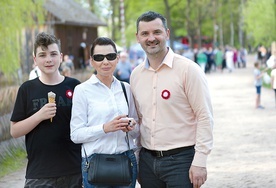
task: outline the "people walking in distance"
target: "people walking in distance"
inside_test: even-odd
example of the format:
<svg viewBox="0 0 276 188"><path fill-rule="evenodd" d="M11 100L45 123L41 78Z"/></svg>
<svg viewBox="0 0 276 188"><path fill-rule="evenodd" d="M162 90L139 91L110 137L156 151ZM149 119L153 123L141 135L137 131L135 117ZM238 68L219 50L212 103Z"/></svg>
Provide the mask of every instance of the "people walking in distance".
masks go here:
<svg viewBox="0 0 276 188"><path fill-rule="evenodd" d="M185 50L185 48L183 54L182 52L182 56L183 56L193 61L194 61L194 54L192 49L187 49Z"/></svg>
<svg viewBox="0 0 276 188"><path fill-rule="evenodd" d="M222 65L224 57L224 54L221 48L217 48L216 50L215 57L215 63L217 68L221 73L222 71Z"/></svg>
<svg viewBox="0 0 276 188"><path fill-rule="evenodd" d="M173 52L171 48L167 46L166 41L169 40L170 31L167 26L166 18L162 15L152 11L143 13L137 20L136 25L137 26L136 39L146 53L146 59L132 71L130 83L139 116L142 148L139 157L139 180L142 187L147 188L182 187L188 188L199 187L206 181L207 175L206 165L207 157L212 148L213 138L212 132L213 122L213 114L209 90L205 74L196 63L184 57Z"/></svg>
<svg viewBox="0 0 276 188"><path fill-rule="evenodd" d="M34 46L34 56L33 58L35 63L41 71L41 76L35 79L27 81L20 86L11 118L11 135L15 138L25 136L25 140L28 160L26 174L25 187L56 187L82 188L81 163L81 146L70 141L70 121L72 102L72 98L75 86L81 83L77 80L72 78L62 76L58 69L62 61L62 54L60 51L60 41L53 35L42 32L36 36ZM48 100L48 93L55 95L55 99Z"/></svg>
<svg viewBox="0 0 276 188"><path fill-rule="evenodd" d="M132 65L128 59L128 54L125 52L121 52L120 54L120 58L116 68L115 73L116 78L122 81L129 83L130 74L131 74L133 67L132 69Z"/></svg>
<svg viewBox="0 0 276 188"><path fill-rule="evenodd" d="M72 73L70 68L68 66L64 66L62 69L61 73L63 76L70 77Z"/></svg>
<svg viewBox="0 0 276 188"><path fill-rule="evenodd" d="M233 61L234 57L234 53L231 47L227 47L226 49L225 56L226 64L227 68L230 73L234 70L234 63Z"/></svg>
<svg viewBox="0 0 276 188"><path fill-rule="evenodd" d="M62 73L64 71L62 70L66 67L68 67L69 68L71 73L74 73L75 69L73 61L72 61L68 55L64 55L63 62L62 61L60 68Z"/></svg>
<svg viewBox="0 0 276 188"><path fill-rule="evenodd" d="M211 73L212 70L213 72L216 68L216 66L214 62L214 52L212 47L209 47L209 48L204 51L206 52L204 52L207 57L207 64L205 69L205 73Z"/></svg>
<svg viewBox="0 0 276 188"><path fill-rule="evenodd" d="M200 49L197 54L196 60L198 64L201 68L204 73L206 72L206 67L208 62L207 57L207 55L203 52L205 52L204 49Z"/></svg>
<svg viewBox="0 0 276 188"><path fill-rule="evenodd" d="M265 67L267 65L265 65L267 54L267 49L264 47L266 46L260 45L258 49L259 58L260 64L261 67Z"/></svg>
<svg viewBox="0 0 276 188"><path fill-rule="evenodd" d="M91 159L94 155L102 153L105 154L123 154L128 156L132 162L133 166L132 170L133 174L132 184L128 187L135 188L135 186L137 175L137 163L134 151L135 148L134 141L139 135L139 126L135 124L138 122L138 117L129 84L123 81L127 94L128 104L125 98L121 83L113 74L119 59L115 43L111 39L104 37L100 37L95 39L90 50L90 62L97 71L89 79L76 87L73 99L73 103L71 123L71 139L76 143L82 144L82 162L83 184L85 188L97 188L88 182L88 166L86 161ZM134 119L133 126L129 126L130 122L126 118L127 116ZM130 147L130 151L128 148L126 133L127 131ZM108 186L103 186L106 188L111 188ZM119 186L113 186L117 188Z"/></svg>
<svg viewBox="0 0 276 188"><path fill-rule="evenodd" d="M79 65L81 69L85 69L86 67L86 43L82 42L81 41L78 52Z"/></svg>
<svg viewBox="0 0 276 188"><path fill-rule="evenodd" d="M246 49L244 48L240 48L239 52L238 53L238 67L241 68L239 67L246 68L247 54L248 54Z"/></svg>
<svg viewBox="0 0 276 188"><path fill-rule="evenodd" d="M261 104L261 94L262 82L262 78L264 75L264 74L267 70L267 68L263 71L260 70L260 64L259 62L255 62L254 65L254 83L256 90L256 95L255 108L258 109L264 109L264 108Z"/></svg>

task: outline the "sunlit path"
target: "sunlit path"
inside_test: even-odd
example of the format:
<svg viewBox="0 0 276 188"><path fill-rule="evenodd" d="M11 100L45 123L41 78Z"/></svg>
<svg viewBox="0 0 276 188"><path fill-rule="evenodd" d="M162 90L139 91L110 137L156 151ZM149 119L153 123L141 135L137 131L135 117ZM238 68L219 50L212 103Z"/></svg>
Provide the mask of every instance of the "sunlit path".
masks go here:
<svg viewBox="0 0 276 188"><path fill-rule="evenodd" d="M222 74L214 73L207 76L211 91L214 110L215 123L214 132L214 148L208 160L208 179L203 188L231 187L236 188L261 187L276 187L276 162L275 164L276 155L275 151L276 147L276 111L274 97L274 92L272 89L262 88L261 101L265 109L262 110L254 108L255 102L255 88L253 82L253 70L254 56L249 56L247 69L236 69L232 74L226 71Z"/></svg>

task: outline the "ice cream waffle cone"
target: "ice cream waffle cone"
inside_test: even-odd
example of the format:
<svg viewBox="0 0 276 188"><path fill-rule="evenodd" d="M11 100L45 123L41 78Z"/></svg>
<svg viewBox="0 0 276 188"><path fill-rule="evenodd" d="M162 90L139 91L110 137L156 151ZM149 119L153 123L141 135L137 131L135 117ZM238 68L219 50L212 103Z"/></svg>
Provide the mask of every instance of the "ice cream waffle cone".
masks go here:
<svg viewBox="0 0 276 188"><path fill-rule="evenodd" d="M48 93L48 102L51 103L55 103L55 100L56 94L51 91L51 92ZM53 118L52 119L51 117L50 122L52 122Z"/></svg>

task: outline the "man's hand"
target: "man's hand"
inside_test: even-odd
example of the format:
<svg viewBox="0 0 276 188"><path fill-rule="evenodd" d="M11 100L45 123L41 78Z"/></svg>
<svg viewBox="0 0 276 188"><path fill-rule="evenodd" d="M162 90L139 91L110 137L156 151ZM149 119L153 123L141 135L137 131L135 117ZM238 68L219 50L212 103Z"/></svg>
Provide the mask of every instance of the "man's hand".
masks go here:
<svg viewBox="0 0 276 188"><path fill-rule="evenodd" d="M191 166L189 172L189 177L192 184L193 182L193 188L200 188L204 183L207 179L207 171L205 167L203 167Z"/></svg>

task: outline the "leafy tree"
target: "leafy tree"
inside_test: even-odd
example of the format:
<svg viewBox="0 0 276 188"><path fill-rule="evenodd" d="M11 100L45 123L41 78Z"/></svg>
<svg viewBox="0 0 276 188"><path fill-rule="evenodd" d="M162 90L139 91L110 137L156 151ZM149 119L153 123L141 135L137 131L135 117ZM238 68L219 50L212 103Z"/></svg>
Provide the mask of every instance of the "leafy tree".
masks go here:
<svg viewBox="0 0 276 188"><path fill-rule="evenodd" d="M20 67L20 49L22 30L28 26L32 26L43 18L42 10L42 6L43 0L33 0L35 1L27 0L17 0L15 1L11 0L5 1L7 0L0 0L0 50L0 70L8 77L13 75Z"/></svg>
<svg viewBox="0 0 276 188"><path fill-rule="evenodd" d="M191 45L197 43L199 47L201 40L194 40L202 38L199 36L207 36L213 38L216 45L220 45L223 46L228 44L232 46L245 46L247 42L245 39L250 40L249 37L254 38L256 44L258 43L269 44L275 36L275 8L274 0L189 0L145 0L141 1L133 0L124 0L125 10L125 31L127 42L127 47L136 42L135 38L136 28L136 20L142 13L151 10L156 11L164 15L168 21L168 26L171 30L171 34L170 38L173 40L181 36L189 36ZM109 24L108 31L114 40L119 44L121 40L120 19L120 0L77 0L80 1L89 1L95 4L94 9L93 9L100 18L105 17L107 22L113 24ZM106 7L113 13L106 17L105 11ZM102 2L109 2L103 4L107 6L99 6L97 5Z"/></svg>
<svg viewBox="0 0 276 188"><path fill-rule="evenodd" d="M266 46L270 46L272 41L274 40L275 42L276 32L276 1L274 0L247 0L245 8L243 13L244 15L245 29L250 37L252 37L254 41L254 45L262 44Z"/></svg>
<svg viewBox="0 0 276 188"><path fill-rule="evenodd" d="M135 34L136 32L136 21L139 16L144 12L152 10L160 13L163 14L165 13L165 9L164 4L161 3L160 0L145 0L141 1L133 0L125 0L125 7L126 27L126 37L128 42L128 46L136 42Z"/></svg>

